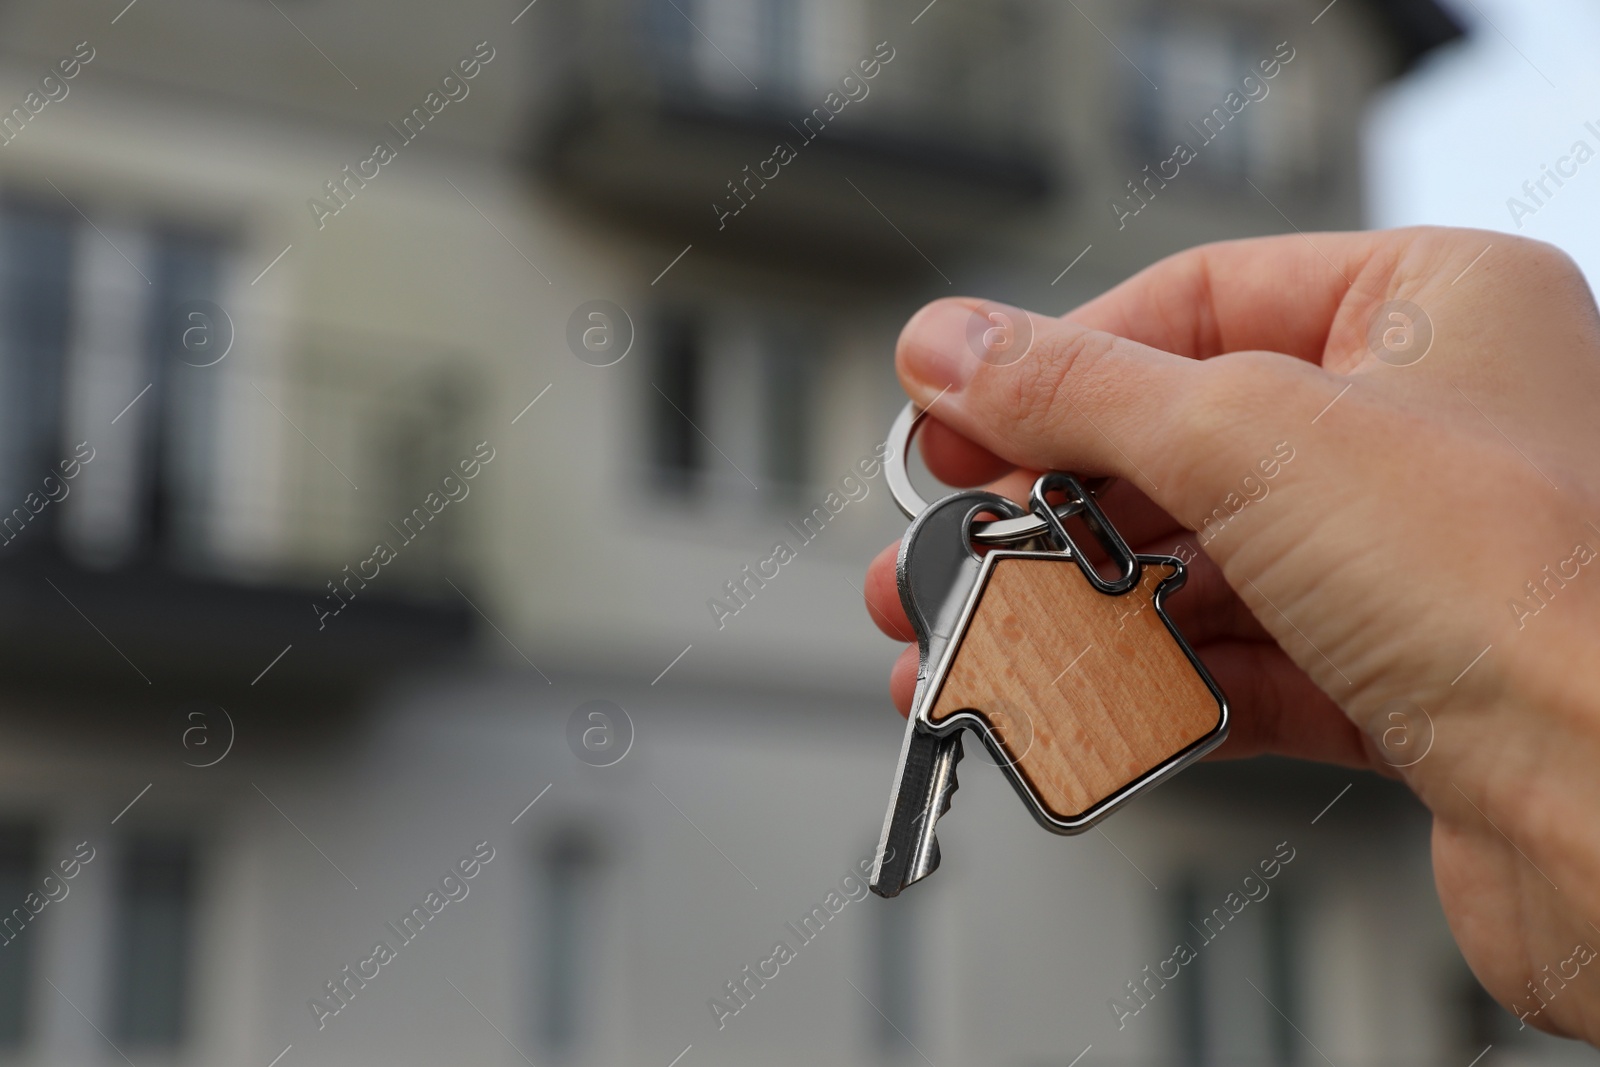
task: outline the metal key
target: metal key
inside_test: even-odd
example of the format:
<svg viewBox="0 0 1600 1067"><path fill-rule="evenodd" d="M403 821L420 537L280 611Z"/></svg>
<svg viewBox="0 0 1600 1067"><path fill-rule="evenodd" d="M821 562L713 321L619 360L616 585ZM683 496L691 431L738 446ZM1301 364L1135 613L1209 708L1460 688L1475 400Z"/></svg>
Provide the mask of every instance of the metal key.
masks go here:
<svg viewBox="0 0 1600 1067"><path fill-rule="evenodd" d="M869 887L880 896L891 897L936 870L941 859L934 826L950 806L950 798L958 785L954 766L963 756L960 730L940 738L928 730L919 714L930 690L930 675L951 641L981 569L981 561L970 551L966 532L977 512L988 512L1008 518L1026 514L1017 504L992 494L976 491L952 495L926 509L913 523L903 540L897 563L897 577L902 603L917 635L919 654L918 679L895 777L896 784L880 838L877 868Z"/></svg>

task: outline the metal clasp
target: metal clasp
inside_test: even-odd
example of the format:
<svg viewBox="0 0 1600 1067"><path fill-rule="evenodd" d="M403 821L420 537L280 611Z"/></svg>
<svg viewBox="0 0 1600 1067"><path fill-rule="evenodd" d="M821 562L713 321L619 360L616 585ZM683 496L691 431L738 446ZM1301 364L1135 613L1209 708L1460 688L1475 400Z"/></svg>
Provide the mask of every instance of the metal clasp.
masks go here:
<svg viewBox="0 0 1600 1067"><path fill-rule="evenodd" d="M1134 588L1140 580L1141 565L1131 549L1100 508L1089 491L1072 475L1062 472L1048 472L1037 478L1030 495L1030 509L1044 521L1057 545L1070 553L1092 585L1101 592L1110 595L1120 595ZM1109 581L1102 576L1068 532L1062 520L1063 516L1080 515L1119 573L1119 577ZM1061 490L1068 497L1065 506L1049 504L1048 493Z"/></svg>

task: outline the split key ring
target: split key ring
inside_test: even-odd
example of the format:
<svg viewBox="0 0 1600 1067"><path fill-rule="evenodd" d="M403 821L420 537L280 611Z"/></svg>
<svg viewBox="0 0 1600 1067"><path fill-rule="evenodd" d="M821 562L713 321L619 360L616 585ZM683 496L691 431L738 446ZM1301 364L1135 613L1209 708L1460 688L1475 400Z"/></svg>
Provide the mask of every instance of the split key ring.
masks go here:
<svg viewBox="0 0 1600 1067"><path fill-rule="evenodd" d="M907 462L912 439L927 413L913 401L907 403L896 418L886 438L888 453L884 465L886 483L898 507L909 518L915 518L929 507L910 480ZM972 524L971 530L972 541L988 545L1012 545L1052 534L1051 526L1037 514L1030 513L1022 516ZM1063 519L1077 513L1082 505L1070 500L1056 508L1057 515ZM1108 479L1093 479L1088 481L1091 492L1098 493Z"/></svg>

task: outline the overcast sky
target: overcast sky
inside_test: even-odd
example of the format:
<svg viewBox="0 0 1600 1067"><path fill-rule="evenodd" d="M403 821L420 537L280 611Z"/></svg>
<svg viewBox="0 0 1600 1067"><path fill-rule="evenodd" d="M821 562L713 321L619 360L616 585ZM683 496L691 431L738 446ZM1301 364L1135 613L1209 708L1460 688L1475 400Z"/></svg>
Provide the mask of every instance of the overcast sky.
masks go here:
<svg viewBox="0 0 1600 1067"><path fill-rule="evenodd" d="M1600 135L1584 127L1587 120L1600 130L1600 4L1592 0L1450 0L1448 5L1468 28L1469 42L1444 50L1380 101L1368 117L1369 222L1378 227L1425 223L1469 226L1520 234L1557 244L1578 260L1593 287L1600 288ZM1573 158L1562 166L1577 175L1546 183L1553 194L1538 205L1521 190L1524 182L1540 178L1542 164L1554 168L1582 140L1596 156L1580 167ZM1506 201L1515 196L1535 211L1520 218L1520 230Z"/></svg>

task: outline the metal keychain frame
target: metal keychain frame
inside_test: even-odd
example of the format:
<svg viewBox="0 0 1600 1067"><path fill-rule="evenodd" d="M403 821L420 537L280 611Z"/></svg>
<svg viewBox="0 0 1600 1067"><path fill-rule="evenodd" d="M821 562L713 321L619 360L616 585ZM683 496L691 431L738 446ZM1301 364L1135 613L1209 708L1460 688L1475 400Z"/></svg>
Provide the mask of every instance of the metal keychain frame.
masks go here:
<svg viewBox="0 0 1600 1067"><path fill-rule="evenodd" d="M1047 525L1058 546L1071 554L1090 583L1100 592L1115 596L1128 592L1138 585L1141 575L1141 562L1095 501L1089 491L1073 476L1064 472L1046 472L1037 479L1030 494L1030 507ZM1048 501L1048 493L1061 490L1067 494L1066 515L1080 514L1091 532L1121 573L1117 579L1108 581L1088 559L1066 528L1061 515Z"/></svg>

